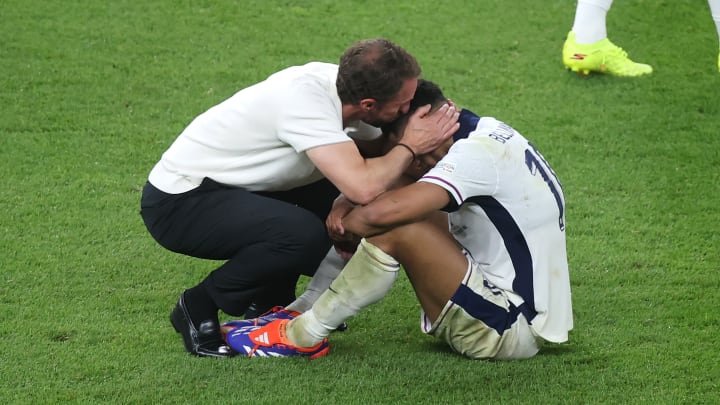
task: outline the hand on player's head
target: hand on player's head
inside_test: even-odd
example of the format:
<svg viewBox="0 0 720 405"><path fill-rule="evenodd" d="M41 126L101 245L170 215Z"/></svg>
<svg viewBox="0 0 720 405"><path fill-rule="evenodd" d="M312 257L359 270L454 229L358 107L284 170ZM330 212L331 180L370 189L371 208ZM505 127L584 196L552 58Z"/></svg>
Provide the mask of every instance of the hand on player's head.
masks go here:
<svg viewBox="0 0 720 405"><path fill-rule="evenodd" d="M426 153L420 154L416 158L407 169L406 173L410 178L418 179L437 163L441 159L446 155L454 140L451 137L446 139L440 144ZM414 114L424 115L425 119L432 119L434 114L441 114L444 112L439 112L440 108L431 109L430 105L426 105L400 118L393 123L382 128L388 140L387 150L391 149L403 138L403 134L407 125L408 125Z"/></svg>

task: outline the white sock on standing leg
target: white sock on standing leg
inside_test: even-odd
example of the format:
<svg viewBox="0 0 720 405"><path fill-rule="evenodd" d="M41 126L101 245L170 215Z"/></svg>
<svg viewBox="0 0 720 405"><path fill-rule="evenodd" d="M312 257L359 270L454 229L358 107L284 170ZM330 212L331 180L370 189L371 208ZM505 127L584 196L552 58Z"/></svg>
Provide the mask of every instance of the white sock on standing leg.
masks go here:
<svg viewBox="0 0 720 405"><path fill-rule="evenodd" d="M719 42L720 44L720 0L708 0L708 3L710 7L712 17L715 23Z"/></svg>
<svg viewBox="0 0 720 405"><path fill-rule="evenodd" d="M347 319L355 315L363 308L378 301L385 296L392 286L397 277L400 266L396 260L375 246L363 239L356 252L339 275L330 286L317 300L312 308L290 322L287 327L287 336L290 341L301 347L311 347L319 343Z"/></svg>
<svg viewBox="0 0 720 405"><path fill-rule="evenodd" d="M574 22L572 30L575 34L576 41L580 44L590 44L607 38L606 21L606 16L612 4L612 0L578 0Z"/></svg>

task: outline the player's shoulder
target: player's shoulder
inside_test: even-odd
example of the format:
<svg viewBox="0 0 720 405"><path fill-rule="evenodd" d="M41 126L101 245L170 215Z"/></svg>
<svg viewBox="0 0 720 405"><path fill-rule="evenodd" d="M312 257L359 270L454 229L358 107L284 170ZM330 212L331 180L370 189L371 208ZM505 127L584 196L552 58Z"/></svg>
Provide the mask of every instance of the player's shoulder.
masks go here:
<svg viewBox="0 0 720 405"><path fill-rule="evenodd" d="M467 109L462 109L459 118L460 127L454 136L455 141L459 141L463 139L472 138L481 138L486 137L494 132L499 128L509 127L510 126L494 117L488 116L480 116L472 111Z"/></svg>
<svg viewBox="0 0 720 405"><path fill-rule="evenodd" d="M493 117L479 117L477 123L475 130L470 132L467 138L472 142L498 146L508 146L520 143L524 144L528 141L514 128L505 122Z"/></svg>
<svg viewBox="0 0 720 405"><path fill-rule="evenodd" d="M486 137L491 134L500 131L511 132L515 131L511 126L500 120L494 117L486 116L482 117L479 117L478 122L476 129L473 133L473 135Z"/></svg>

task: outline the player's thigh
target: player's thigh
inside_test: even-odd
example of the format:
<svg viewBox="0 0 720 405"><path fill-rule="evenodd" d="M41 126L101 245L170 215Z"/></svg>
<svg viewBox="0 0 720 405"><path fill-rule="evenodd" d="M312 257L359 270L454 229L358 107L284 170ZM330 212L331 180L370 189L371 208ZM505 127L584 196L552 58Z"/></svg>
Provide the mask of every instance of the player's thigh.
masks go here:
<svg viewBox="0 0 720 405"><path fill-rule="evenodd" d="M370 241L398 260L405 270L423 309L432 317L438 314L459 286L467 270L468 262L455 240L447 230L447 222L439 222L431 219L403 226L386 233L379 238L371 238Z"/></svg>
<svg viewBox="0 0 720 405"><path fill-rule="evenodd" d="M528 322L518 308L510 302L505 292L494 287L484 279L476 264L471 264L461 284L436 319L432 320L426 314L422 315L421 327L423 331L444 340L455 351L468 357L478 359L520 359L532 357L537 353L541 341L534 336Z"/></svg>

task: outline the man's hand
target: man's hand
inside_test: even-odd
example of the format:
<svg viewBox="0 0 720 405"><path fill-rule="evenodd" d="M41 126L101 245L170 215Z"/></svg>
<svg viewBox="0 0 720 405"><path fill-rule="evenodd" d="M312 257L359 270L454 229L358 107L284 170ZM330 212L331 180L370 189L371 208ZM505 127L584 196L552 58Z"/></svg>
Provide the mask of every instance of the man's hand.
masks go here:
<svg viewBox="0 0 720 405"><path fill-rule="evenodd" d="M449 138L460 128L458 123L459 113L453 105L445 104L429 116L428 113L431 109L431 105L421 107L410 117L402 135L400 141L412 149L417 156L429 153L445 142Z"/></svg>

